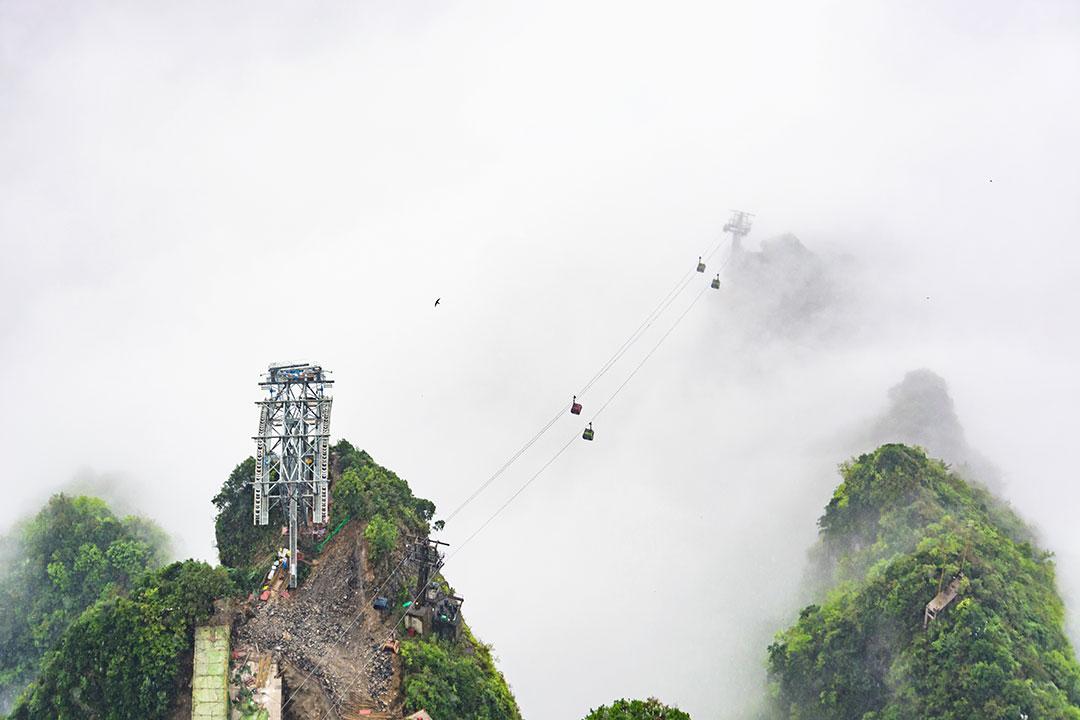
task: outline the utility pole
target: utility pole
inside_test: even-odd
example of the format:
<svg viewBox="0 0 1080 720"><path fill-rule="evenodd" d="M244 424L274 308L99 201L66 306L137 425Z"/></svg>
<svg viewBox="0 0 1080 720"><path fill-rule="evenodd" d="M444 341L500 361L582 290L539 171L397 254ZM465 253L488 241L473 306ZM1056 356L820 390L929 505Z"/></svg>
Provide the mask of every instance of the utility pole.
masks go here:
<svg viewBox="0 0 1080 720"><path fill-rule="evenodd" d="M270 508L281 507L287 517L289 537L289 588L295 588L297 583L297 540L300 524L325 524L329 519L328 473L329 469L329 430L332 400L329 390L333 382L320 366L306 363L271 365L260 386L268 393L266 399L256 402L260 407L259 431L256 437L256 456L253 501L253 522L258 525L268 525Z"/></svg>
<svg viewBox="0 0 1080 720"><path fill-rule="evenodd" d="M418 567L418 574L416 594L418 599L417 605L435 604L437 593L431 593L429 586L433 577L437 574L443 565L443 555L439 550L439 546L448 546L448 543L426 538L414 538L414 542L409 546L409 559L416 563Z"/></svg>
<svg viewBox="0 0 1080 720"><path fill-rule="evenodd" d="M408 547L408 559L417 564L416 604L408 613L418 625L412 625L425 630L437 632L445 637L457 638L460 616L460 608L464 601L462 597L446 593L434 580L444 562L444 557L439 548L449 544L425 537L415 537Z"/></svg>

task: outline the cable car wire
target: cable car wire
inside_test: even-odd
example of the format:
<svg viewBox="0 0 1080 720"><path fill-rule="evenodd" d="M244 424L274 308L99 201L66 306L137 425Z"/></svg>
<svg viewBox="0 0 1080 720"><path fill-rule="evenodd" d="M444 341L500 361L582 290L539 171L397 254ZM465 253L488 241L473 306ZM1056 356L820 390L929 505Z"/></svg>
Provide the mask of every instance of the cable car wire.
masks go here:
<svg viewBox="0 0 1080 720"><path fill-rule="evenodd" d="M672 303L680 295L694 275L696 268L691 268L676 284L639 326L630 337L602 367L578 394L580 396L605 374L625 353ZM724 238L721 238L708 254L703 257L707 263L724 244ZM722 271L731 257L730 252L717 271Z"/></svg>
<svg viewBox="0 0 1080 720"><path fill-rule="evenodd" d="M664 333L653 347L642 359L634 369L593 415L594 419L600 415L610 404L651 357L672 332L676 329L683 319L697 303L704 294L707 288L703 288L694 299L679 316L671 327Z"/></svg>
<svg viewBox="0 0 1080 720"><path fill-rule="evenodd" d="M682 277L646 318L642 322L616 352L586 384L578 393L580 397L613 366L637 340L651 324L663 312L685 287L693 276L695 270L691 269Z"/></svg>
<svg viewBox="0 0 1080 720"><path fill-rule="evenodd" d="M694 267L682 277L616 352L589 381L577 395L582 396L618 362L687 287L694 274ZM470 535L449 554L444 562L450 560L492 522L549 467L566 451L577 437L576 429L570 439ZM554 425L566 413L564 404L553 417L527 442L453 511L447 516L447 520L454 517L501 475ZM593 415L594 420L604 411L659 348L695 305L704 293L703 289L624 380ZM306 684L319 666L316 664L282 706L283 710ZM352 629L363 615L367 601L340 636L343 637ZM408 558L398 564L369 599L373 599ZM404 618L404 613L387 636L391 638ZM722 244L722 239L705 258L710 259L719 249ZM340 699L332 703L331 713L340 707ZM359 675L344 689L346 694L355 683ZM424 590L412 597L411 603L415 603ZM361 667L365 666L375 656L373 652ZM730 259L730 254L721 265L721 271Z"/></svg>
<svg viewBox="0 0 1080 720"><path fill-rule="evenodd" d="M505 510L571 446L578 436L576 429L574 434L523 484L471 534L446 556L444 565L454 558L460 552ZM707 288L703 288L680 314L672 325L658 340L632 371L599 408L593 417L598 417L622 391L678 326L705 293ZM404 618L404 613L390 630L387 637L391 639ZM360 675L359 672L341 694L343 698L354 685ZM378 651L377 649L358 667L364 669ZM340 708L341 700L335 700L329 712L333 712ZM410 601L410 606L424 593L422 588ZM318 720L329 716L321 713Z"/></svg>
<svg viewBox="0 0 1080 720"><path fill-rule="evenodd" d="M449 521L468 505L500 476L523 454L549 430L565 413L565 404L563 404L552 418L524 445L515 452L511 457L456 508L446 516L445 521Z"/></svg>
<svg viewBox="0 0 1080 720"><path fill-rule="evenodd" d="M458 553L500 514L537 479L540 475L564 453L577 438L578 434L576 430L570 439L497 509L470 535L462 542L457 545L455 549L446 559L448 561ZM600 407L593 416L594 420L602 413L621 392L676 328L705 293L707 288L703 288L689 305L682 312L671 326L659 339L633 370Z"/></svg>
<svg viewBox="0 0 1080 720"><path fill-rule="evenodd" d="M586 384L576 395L581 397L620 360L682 292L693 278L693 268L682 277L615 353ZM479 486L460 504L443 519L448 522L457 515L499 477L523 454L549 430L565 413L565 405L561 405L552 418L528 441L520 448L486 480Z"/></svg>
<svg viewBox="0 0 1080 720"><path fill-rule="evenodd" d="M634 345L685 289L693 278L695 270L693 267L684 274L616 351L578 392L576 397L583 397L591 387L607 373ZM447 522L454 518L467 506L481 494L546 433L565 414L565 405L561 405L549 421L544 425L522 446L516 451L490 476L444 518ZM705 257L708 261L720 248L724 242L723 237Z"/></svg>

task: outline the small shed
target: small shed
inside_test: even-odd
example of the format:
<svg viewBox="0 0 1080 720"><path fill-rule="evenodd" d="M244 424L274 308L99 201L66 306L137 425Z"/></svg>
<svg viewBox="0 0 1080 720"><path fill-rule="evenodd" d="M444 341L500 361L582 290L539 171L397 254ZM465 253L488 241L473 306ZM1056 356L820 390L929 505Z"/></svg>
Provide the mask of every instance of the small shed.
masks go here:
<svg viewBox="0 0 1080 720"><path fill-rule="evenodd" d="M959 574L951 580L948 586L941 590L925 607L924 622L924 629L928 626L929 622L936 619L937 614L947 607L958 595L960 584L963 578L963 574Z"/></svg>
<svg viewBox="0 0 1080 720"><path fill-rule="evenodd" d="M425 710L421 710L417 712L406 717L405 720L433 720L429 714Z"/></svg>

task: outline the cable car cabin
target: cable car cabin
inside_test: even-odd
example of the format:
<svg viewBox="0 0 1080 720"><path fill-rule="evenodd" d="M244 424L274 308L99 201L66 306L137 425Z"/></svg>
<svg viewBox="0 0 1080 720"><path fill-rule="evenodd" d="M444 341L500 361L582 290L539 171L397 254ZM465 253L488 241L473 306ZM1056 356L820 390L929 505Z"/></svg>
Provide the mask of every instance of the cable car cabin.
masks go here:
<svg viewBox="0 0 1080 720"><path fill-rule="evenodd" d="M714 289L719 289L720 287L719 274L717 274L717 275L711 283L711 287Z"/></svg>
<svg viewBox="0 0 1080 720"><path fill-rule="evenodd" d="M582 405L576 401L576 396L574 396L572 403L571 409L571 413L576 415L580 415L582 410Z"/></svg>
<svg viewBox="0 0 1080 720"><path fill-rule="evenodd" d="M701 257L699 255L699 262L697 266L697 272L702 273L704 273L706 266Z"/></svg>
<svg viewBox="0 0 1080 720"><path fill-rule="evenodd" d="M588 427L584 431L582 436L584 440L592 441L594 438L594 432L590 423Z"/></svg>

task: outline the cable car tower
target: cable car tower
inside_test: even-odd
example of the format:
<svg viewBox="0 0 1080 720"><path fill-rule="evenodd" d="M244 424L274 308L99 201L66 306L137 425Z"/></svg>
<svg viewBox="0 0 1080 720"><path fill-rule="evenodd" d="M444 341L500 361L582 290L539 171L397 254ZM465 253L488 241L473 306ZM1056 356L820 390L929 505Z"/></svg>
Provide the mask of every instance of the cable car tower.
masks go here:
<svg viewBox="0 0 1080 720"><path fill-rule="evenodd" d="M742 250L741 243L743 238L750 233L752 224L753 215L742 211L735 210L728 221L723 228L723 232L730 232L732 235L732 255Z"/></svg>
<svg viewBox="0 0 1080 720"><path fill-rule="evenodd" d="M301 363L271 366L260 385L267 393L266 399L256 402L260 407L259 431L256 440L253 516L256 525L268 525L270 508L280 506L288 519L289 539L289 588L295 588L297 583L297 547L298 523L319 525L328 522L329 431L332 397L329 391L333 381L327 378L328 372L317 365Z"/></svg>

